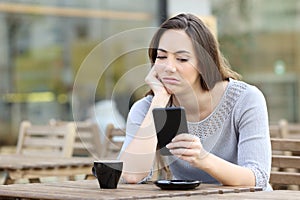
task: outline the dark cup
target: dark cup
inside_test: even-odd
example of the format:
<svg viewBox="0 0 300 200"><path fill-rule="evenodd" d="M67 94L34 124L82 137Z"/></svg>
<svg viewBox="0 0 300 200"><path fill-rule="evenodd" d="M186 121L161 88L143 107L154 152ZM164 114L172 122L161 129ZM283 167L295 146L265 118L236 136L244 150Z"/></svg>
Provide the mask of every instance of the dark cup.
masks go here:
<svg viewBox="0 0 300 200"><path fill-rule="evenodd" d="M118 183L122 173L123 166L123 162L118 160L100 160L98 161L94 161L94 165L92 170L94 175L97 179L101 188L106 189L113 189L117 188Z"/></svg>

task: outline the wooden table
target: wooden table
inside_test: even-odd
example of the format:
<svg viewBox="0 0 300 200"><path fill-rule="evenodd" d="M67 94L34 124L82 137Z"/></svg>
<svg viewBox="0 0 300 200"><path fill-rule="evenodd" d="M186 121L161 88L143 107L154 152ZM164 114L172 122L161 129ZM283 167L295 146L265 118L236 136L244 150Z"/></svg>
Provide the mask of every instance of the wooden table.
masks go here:
<svg viewBox="0 0 300 200"><path fill-rule="evenodd" d="M117 189L100 189L97 180L82 180L80 181L69 181L53 183L40 183L24 184L0 185L0 199L4 198L9 199L18 199L22 198L29 199L40 199L47 200L45 199L60 200L77 200L116 199L146 199L161 198L170 199L170 197L180 199L192 198L197 199L206 199L209 197L213 198L220 197L233 193L238 193L237 198L241 194L261 193L261 188L247 187L228 187L206 184L202 184L194 190L162 190L154 185L153 183L141 184L119 184Z"/></svg>
<svg viewBox="0 0 300 200"><path fill-rule="evenodd" d="M216 199L221 200L246 200L244 199L251 200L256 200L260 199L267 200L293 200L300 199L300 191L290 190L273 190L275 191L270 191L252 192L232 193L221 194L207 195L203 197L199 195L194 195L186 197L185 196L184 200L199 200L197 199L214 200ZM181 197L174 197L171 199L169 197L165 198L161 198L160 200L182 200L183 198Z"/></svg>
<svg viewBox="0 0 300 200"><path fill-rule="evenodd" d="M71 176L83 174L87 175L91 175L91 170L93 163L94 158L83 157L61 158L45 157L27 156L12 154L14 155L0 155L0 175L5 176L2 184L11 184L20 179L27 179L31 182L38 182L40 177L52 177Z"/></svg>

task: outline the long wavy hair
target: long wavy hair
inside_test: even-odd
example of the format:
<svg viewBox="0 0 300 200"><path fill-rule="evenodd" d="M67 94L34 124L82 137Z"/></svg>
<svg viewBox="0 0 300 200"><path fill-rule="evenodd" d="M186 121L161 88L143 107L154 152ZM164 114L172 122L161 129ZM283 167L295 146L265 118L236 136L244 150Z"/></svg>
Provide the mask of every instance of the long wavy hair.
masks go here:
<svg viewBox="0 0 300 200"><path fill-rule="evenodd" d="M199 18L194 15L190 14L180 14L167 20L163 23L161 25L154 35L151 41L150 46L148 49L148 54L151 62L151 66L153 66L155 62L157 55L157 51L160 39L164 32L171 29L178 30L184 30L187 35L191 38L197 59L197 64L198 70L200 77L200 83L203 90L207 91L213 88L217 82L224 80L228 80L230 78L238 80L242 77L236 72L231 69L229 64L222 54L219 49L219 44L215 37L205 24ZM145 95L154 93L151 90Z"/></svg>

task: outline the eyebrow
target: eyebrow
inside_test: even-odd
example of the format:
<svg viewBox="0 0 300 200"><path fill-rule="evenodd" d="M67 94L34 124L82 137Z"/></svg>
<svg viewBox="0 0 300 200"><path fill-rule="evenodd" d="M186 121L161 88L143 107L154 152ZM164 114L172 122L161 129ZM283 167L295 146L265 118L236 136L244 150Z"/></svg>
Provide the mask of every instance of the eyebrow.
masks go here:
<svg viewBox="0 0 300 200"><path fill-rule="evenodd" d="M180 50L172 53L176 54L180 54L183 53L192 54L188 51L184 50ZM161 51L165 53L167 53L167 50L160 48L158 48L157 51Z"/></svg>

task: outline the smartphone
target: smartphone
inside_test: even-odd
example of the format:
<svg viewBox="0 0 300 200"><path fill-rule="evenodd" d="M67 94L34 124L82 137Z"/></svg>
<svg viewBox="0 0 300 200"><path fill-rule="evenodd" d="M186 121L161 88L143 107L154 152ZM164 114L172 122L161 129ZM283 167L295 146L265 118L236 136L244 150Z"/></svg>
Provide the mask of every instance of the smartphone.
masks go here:
<svg viewBox="0 0 300 200"><path fill-rule="evenodd" d="M184 133L188 133L188 130L186 116L185 111L183 107L168 107L166 108L155 108L152 110L154 121L157 136L158 142L158 147L160 150L161 155L172 155L169 150L165 147L177 134Z"/></svg>

